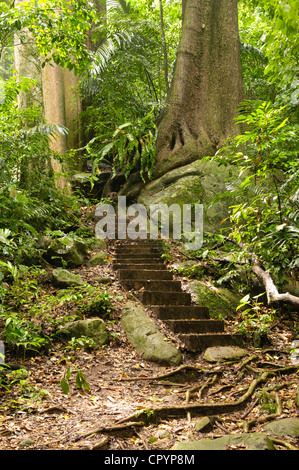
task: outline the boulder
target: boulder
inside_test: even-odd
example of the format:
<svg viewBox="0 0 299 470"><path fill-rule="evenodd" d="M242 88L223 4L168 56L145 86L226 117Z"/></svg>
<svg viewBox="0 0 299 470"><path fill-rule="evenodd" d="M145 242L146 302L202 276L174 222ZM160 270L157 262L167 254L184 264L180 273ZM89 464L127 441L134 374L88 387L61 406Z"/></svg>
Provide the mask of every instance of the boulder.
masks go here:
<svg viewBox="0 0 299 470"><path fill-rule="evenodd" d="M264 426L264 430L273 434L277 436L289 436L294 438L298 438L299 436L299 418L295 417L291 417L289 418L284 418L275 420L270 422L265 425Z"/></svg>
<svg viewBox="0 0 299 470"><path fill-rule="evenodd" d="M242 348L234 346L213 346L215 347L210 347L205 350L203 358L209 362L219 362L234 361L238 361L248 354L248 351Z"/></svg>
<svg viewBox="0 0 299 470"><path fill-rule="evenodd" d="M216 163L203 160L198 160L190 164L170 171L161 177L146 184L140 193L137 202L144 205L148 208L152 204L158 204L162 203L170 205L175 203L179 205L197 203L204 205L204 231L211 232L217 232L221 223L228 215L228 205L225 201L221 201L209 208L208 201L218 193L225 191L225 182L227 178L232 178L231 170L223 167L220 169Z"/></svg>
<svg viewBox="0 0 299 470"><path fill-rule="evenodd" d="M99 251L99 252L92 256L86 263L87 266L92 267L102 265L106 263L107 253L108 252L103 251Z"/></svg>
<svg viewBox="0 0 299 470"><path fill-rule="evenodd" d="M209 439L202 439L197 441L193 441L181 442L174 445L171 450L180 451L209 450L227 450L231 447L232 448L244 448L247 450L275 450L274 444L271 440L266 434L262 433L243 433L245 434L233 435L227 435L219 438Z"/></svg>
<svg viewBox="0 0 299 470"><path fill-rule="evenodd" d="M66 265L71 268L74 268L82 265L86 256L87 252L87 247L83 240L82 241L73 239L73 238L65 236L51 241L48 247L47 252L45 256L53 266L60 266L64 267L66 263Z"/></svg>
<svg viewBox="0 0 299 470"><path fill-rule="evenodd" d="M92 250L102 250L106 248L106 243L104 239L100 238L92 238L88 240L88 247Z"/></svg>
<svg viewBox="0 0 299 470"><path fill-rule="evenodd" d="M289 349L291 353L290 356L290 361L294 364L299 364L299 340L294 340L291 344L288 349Z"/></svg>
<svg viewBox="0 0 299 470"><path fill-rule="evenodd" d="M198 432L203 432L212 431L210 430L214 427L213 426L215 419L214 417L203 417L198 421L194 423L194 429Z"/></svg>
<svg viewBox="0 0 299 470"><path fill-rule="evenodd" d="M139 354L146 360L155 362L166 365L178 365L182 360L182 356L180 351L166 341L164 336L158 329L152 319L149 318L141 306L128 302L122 311L121 325L126 333L129 341Z"/></svg>
<svg viewBox="0 0 299 470"><path fill-rule="evenodd" d="M79 286L83 285L84 283L83 279L78 275L74 274L67 270L62 268L57 268L52 271L52 279L54 284L58 287L62 289L70 287Z"/></svg>
<svg viewBox="0 0 299 470"><path fill-rule="evenodd" d="M94 341L93 349L99 349L104 345L108 343L108 332L105 323L102 319L98 318L92 318L84 320L79 320L72 322L68 323L63 327L72 337L79 338L83 336L90 338Z"/></svg>

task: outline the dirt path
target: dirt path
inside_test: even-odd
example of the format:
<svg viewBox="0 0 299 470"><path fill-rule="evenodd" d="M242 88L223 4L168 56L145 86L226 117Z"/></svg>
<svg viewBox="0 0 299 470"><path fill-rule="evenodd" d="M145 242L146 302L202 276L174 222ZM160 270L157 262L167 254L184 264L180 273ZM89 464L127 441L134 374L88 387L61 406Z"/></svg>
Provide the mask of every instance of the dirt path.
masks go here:
<svg viewBox="0 0 299 470"><path fill-rule="evenodd" d="M291 365L286 348L292 333L288 328L278 325L271 333L272 345L266 350L257 350L247 343L248 357L255 356L246 366L240 368L240 363L226 364L211 364L204 360L202 353L189 353L183 350L184 365L196 366L203 371L195 376L181 375L177 377L159 379L155 377L175 370L144 361L131 347L120 326L120 310L131 294L123 290L111 269L111 264L102 267L90 268L84 267L76 271L94 286L99 276L109 276L112 282L105 287L114 298L113 320L107 323L111 336L109 345L97 352L75 351L66 351L64 343L57 343L54 350L49 354L26 359L23 365L29 373L25 381L17 382L7 391L0 391L0 450L34 449L45 450L99 449L120 450L169 450L176 442L243 432L249 422L250 432L263 431L263 420L274 412L262 398L266 388L273 398L277 391L281 405L281 417L297 416L298 411L295 405L295 400L298 378L298 370L294 369L287 372L275 373L267 379L266 383L259 384L241 409L219 415L212 428L204 432L196 431L195 425L202 415L196 411L173 417L171 412L159 420L151 419L144 427L136 423L121 430L110 429L133 415L147 408L149 416L156 407L172 407L196 403L207 404L216 402L221 404L238 400L246 391L252 382L266 370L282 369ZM91 392L76 390L75 377L77 369L83 371ZM61 389L60 382L69 365L72 371L70 393L66 396ZM169 341L175 342L177 338L160 320L155 319ZM295 439L287 437L286 441L292 445L296 445ZM89 435L96 428L102 428L101 432ZM277 449L286 449L283 445L276 445ZM137 380L125 380L134 376Z"/></svg>

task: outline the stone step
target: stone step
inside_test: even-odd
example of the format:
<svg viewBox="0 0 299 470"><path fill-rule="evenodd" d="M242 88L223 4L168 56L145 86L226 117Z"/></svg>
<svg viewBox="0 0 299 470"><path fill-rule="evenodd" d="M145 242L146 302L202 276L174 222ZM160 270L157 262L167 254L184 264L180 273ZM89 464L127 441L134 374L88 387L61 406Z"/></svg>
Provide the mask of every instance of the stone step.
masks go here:
<svg viewBox="0 0 299 470"><path fill-rule="evenodd" d="M150 270L142 269L138 270L132 269L124 269L122 266L118 271L118 277L120 281L141 280L173 280L173 275L170 271L164 270L158 270L154 269Z"/></svg>
<svg viewBox="0 0 299 470"><path fill-rule="evenodd" d="M113 264L132 264L136 265L145 264L161 264L165 266L165 262L164 264L161 258L156 258L152 257L146 258L135 256L136 257L128 258L129 257L114 258Z"/></svg>
<svg viewBox="0 0 299 470"><path fill-rule="evenodd" d="M185 345L188 350L192 352L200 352L209 347L220 346L235 346L240 344L241 340L241 336L222 333L199 334L193 333L188 333L184 334L179 334L178 337Z"/></svg>
<svg viewBox="0 0 299 470"><path fill-rule="evenodd" d="M138 252L136 253L116 253L114 257L114 259L118 261L121 260L125 259L130 260L128 259L135 260L137 256L137 259L142 259L144 260L149 259L153 259L161 261L161 255L158 253L147 253L139 254Z"/></svg>
<svg viewBox="0 0 299 470"><path fill-rule="evenodd" d="M207 319L178 320L164 320L164 322L173 332L178 334L180 333L184 334L185 333L217 333L224 332L224 321L219 320Z"/></svg>
<svg viewBox="0 0 299 470"><path fill-rule="evenodd" d="M209 319L209 308L194 305L188 306L175 306L171 305L167 306L163 305L161 306L151 306L151 310L162 320L177 319L177 320L192 319Z"/></svg>
<svg viewBox="0 0 299 470"><path fill-rule="evenodd" d="M182 290L180 281L172 280L150 280L131 280L121 281L121 285L128 290L139 290L143 288L148 291L155 291L162 290L166 292L181 292Z"/></svg>
<svg viewBox="0 0 299 470"><path fill-rule="evenodd" d="M142 303L146 305L191 305L191 296L189 293L181 292L174 292L154 291L155 292L148 291L144 291L136 293L136 294Z"/></svg>
<svg viewBox="0 0 299 470"><path fill-rule="evenodd" d="M162 247L153 245L153 246L143 246L138 247L133 245L131 246L127 245L129 246L123 247L119 247L121 248L116 249L115 253L116 255L125 254L135 254L135 256L138 252L138 255L145 254L162 254L163 252Z"/></svg>
<svg viewBox="0 0 299 470"><path fill-rule="evenodd" d="M130 271L137 270L166 270L166 266L164 264L160 263L152 264L154 263L148 264L140 264L136 265L132 263L128 264L118 263L113 263L113 269L116 270L121 270L119 269L126 270L132 270Z"/></svg>

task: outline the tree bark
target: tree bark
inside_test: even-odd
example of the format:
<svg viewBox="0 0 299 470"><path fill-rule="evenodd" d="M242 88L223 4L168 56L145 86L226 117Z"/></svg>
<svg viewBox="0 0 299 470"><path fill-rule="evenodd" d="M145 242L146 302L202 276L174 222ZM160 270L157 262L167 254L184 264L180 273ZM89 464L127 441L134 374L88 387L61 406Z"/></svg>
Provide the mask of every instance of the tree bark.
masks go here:
<svg viewBox="0 0 299 470"><path fill-rule="evenodd" d="M158 128L156 164L154 170L154 178L159 176L174 168L185 165L204 156L213 155L233 132L233 122L239 103L244 97L240 57L240 43L238 29L238 19L237 0L189 0L183 2L183 26L174 75L166 106L160 117Z"/></svg>

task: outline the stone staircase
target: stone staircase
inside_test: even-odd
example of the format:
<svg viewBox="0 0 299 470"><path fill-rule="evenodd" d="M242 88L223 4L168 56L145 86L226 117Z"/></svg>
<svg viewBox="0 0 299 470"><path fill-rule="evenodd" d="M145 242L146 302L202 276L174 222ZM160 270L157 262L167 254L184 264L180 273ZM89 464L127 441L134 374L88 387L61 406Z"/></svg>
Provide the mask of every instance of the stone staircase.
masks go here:
<svg viewBox="0 0 299 470"><path fill-rule="evenodd" d="M193 352L200 352L208 347L215 346L232 346L238 342L238 337L224 333L224 321L211 319L207 308L192 304L191 294L183 291L180 281L173 279L173 273L168 270L161 257L162 253L162 241L142 240L140 241L124 241L116 243L113 267L116 271L122 287L128 290L133 290L136 296L144 305L152 310L178 337L185 345L186 349Z"/></svg>

